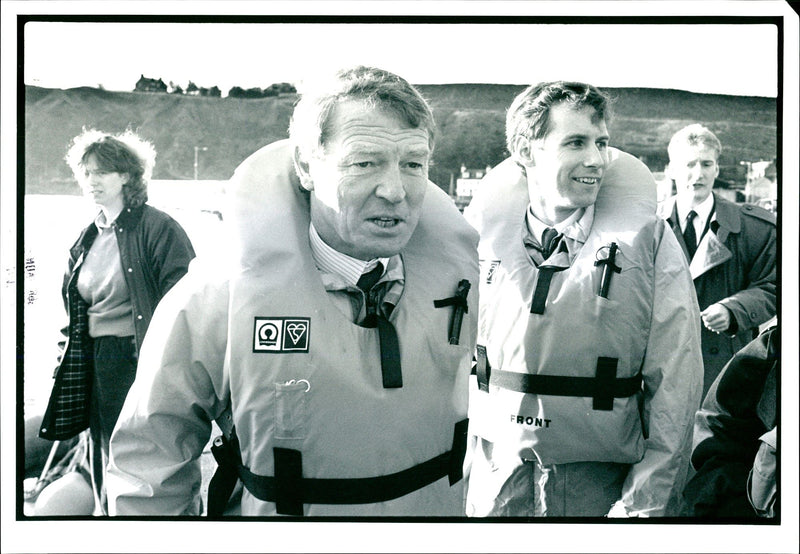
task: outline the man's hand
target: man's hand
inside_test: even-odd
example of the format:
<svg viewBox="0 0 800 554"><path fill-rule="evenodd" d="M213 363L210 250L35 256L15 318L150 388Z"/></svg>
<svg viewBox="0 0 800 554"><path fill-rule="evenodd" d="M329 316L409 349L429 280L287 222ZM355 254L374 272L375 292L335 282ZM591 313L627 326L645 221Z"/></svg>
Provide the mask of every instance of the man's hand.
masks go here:
<svg viewBox="0 0 800 554"><path fill-rule="evenodd" d="M715 303L706 308L701 314L701 318L703 323L707 329L718 334L726 332L730 328L732 316L730 310L720 303Z"/></svg>

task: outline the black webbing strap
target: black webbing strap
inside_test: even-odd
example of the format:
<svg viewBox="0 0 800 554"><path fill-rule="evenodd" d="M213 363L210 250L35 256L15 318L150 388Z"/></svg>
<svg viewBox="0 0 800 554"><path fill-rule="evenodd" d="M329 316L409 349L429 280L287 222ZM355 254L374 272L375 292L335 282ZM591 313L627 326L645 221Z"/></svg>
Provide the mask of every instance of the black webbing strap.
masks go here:
<svg viewBox="0 0 800 554"><path fill-rule="evenodd" d="M567 268L548 266L545 267L539 267L535 288L531 305L530 313L535 314L543 314L553 274Z"/></svg>
<svg viewBox="0 0 800 554"><path fill-rule="evenodd" d="M211 451L217 463L217 468L209 483L207 515L209 517L222 517L228 502L239 478L237 468L240 464L238 440L233 430L231 439L221 436L216 437L211 447Z"/></svg>
<svg viewBox="0 0 800 554"><path fill-rule="evenodd" d="M488 392L488 387L491 374L491 368L488 359L485 345L476 345L476 363L475 372L477 379L478 386L480 391Z"/></svg>
<svg viewBox="0 0 800 554"><path fill-rule="evenodd" d="M599 357L595 377L579 377L544 375L534 375L493 369L491 373L491 385L518 392L534 394L560 396L593 397L593 410L613 410L613 398L624 398L632 396L641 389L642 378L641 374L624 378L616 378L617 364L617 358Z"/></svg>
<svg viewBox="0 0 800 554"><path fill-rule="evenodd" d="M400 357L400 353L398 337L395 329L391 322L380 314L376 321L378 331L381 361L382 380L384 388L402 388L403 384Z"/></svg>
<svg viewBox="0 0 800 554"><path fill-rule="evenodd" d="M383 314L379 313L373 295L367 294L367 314L360 326L368 328L377 328L381 361L382 380L384 388L402 388L403 385L399 344L397 333L393 325Z"/></svg>
<svg viewBox="0 0 800 554"><path fill-rule="evenodd" d="M364 504L382 502L395 499L420 489L446 476L451 486L463 477L463 461L466 453L468 420L464 419L455 425L451 450L413 467L391 474L376 477L336 479L302 478L302 455L300 451L282 448L274 448L275 477L256 475L239 464L238 472L245 488L254 496L262 501L275 502L277 512L286 515L303 515L303 504Z"/></svg>
<svg viewBox="0 0 800 554"><path fill-rule="evenodd" d="M454 306L448 331L448 340L449 344L459 344L460 335L464 314L468 312L468 305L467 298L471 285L469 280L463 279L458 282L456 294L454 296L443 299L434 300L434 308L441 308L449 306Z"/></svg>
<svg viewBox="0 0 800 554"><path fill-rule="evenodd" d="M453 441L449 455L449 469L448 473L449 483L452 486L463 478L463 465L467 447L468 431L468 419L463 419L455 424L454 429Z"/></svg>
<svg viewBox="0 0 800 554"><path fill-rule="evenodd" d="M617 358L603 357L598 357L596 369L595 382L596 389L593 398L593 409L609 411L613 409L613 403L615 395L615 389L617 381L616 377L618 360ZM636 386L628 396L632 396L641 386L641 374L638 374L639 380L635 384Z"/></svg>
<svg viewBox="0 0 800 554"><path fill-rule="evenodd" d="M274 486L275 492L274 501L276 505L276 511L281 514L303 516L304 481L302 475L302 456L299 450L280 448L273 448L275 471ZM247 487L247 481L243 478L243 483ZM239 468L241 473L244 468Z"/></svg>

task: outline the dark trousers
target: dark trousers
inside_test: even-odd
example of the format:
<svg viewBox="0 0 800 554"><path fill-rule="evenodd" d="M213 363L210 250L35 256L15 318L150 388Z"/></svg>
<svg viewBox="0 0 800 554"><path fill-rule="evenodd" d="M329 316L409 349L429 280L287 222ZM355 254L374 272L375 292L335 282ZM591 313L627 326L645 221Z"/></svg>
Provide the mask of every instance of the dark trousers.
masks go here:
<svg viewBox="0 0 800 554"><path fill-rule="evenodd" d="M128 392L136 376L137 358L135 340L133 336L122 337L105 336L94 338L94 376L90 415L90 431L92 440L91 457L91 468L93 487L99 507L96 507L96 513L101 510L103 515L107 515L107 504L104 480L109 454L109 441Z"/></svg>

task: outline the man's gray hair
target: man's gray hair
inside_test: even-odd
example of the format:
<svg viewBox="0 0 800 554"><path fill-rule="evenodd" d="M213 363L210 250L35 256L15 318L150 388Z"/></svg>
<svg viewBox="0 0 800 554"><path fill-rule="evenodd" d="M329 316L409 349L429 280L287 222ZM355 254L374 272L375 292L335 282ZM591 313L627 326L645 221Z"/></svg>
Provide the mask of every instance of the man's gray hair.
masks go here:
<svg viewBox="0 0 800 554"><path fill-rule="evenodd" d="M363 66L357 66L352 68L340 70L330 77L315 82L301 94L301 98L294 109L289 128L290 141L303 157L307 159L324 151L324 147L332 132L330 121L336 104L349 100L364 102L369 107L380 107L398 116L412 127L427 131L429 147L433 150L435 135L435 123L431 108L419 92L404 79L390 72L381 69Z"/></svg>

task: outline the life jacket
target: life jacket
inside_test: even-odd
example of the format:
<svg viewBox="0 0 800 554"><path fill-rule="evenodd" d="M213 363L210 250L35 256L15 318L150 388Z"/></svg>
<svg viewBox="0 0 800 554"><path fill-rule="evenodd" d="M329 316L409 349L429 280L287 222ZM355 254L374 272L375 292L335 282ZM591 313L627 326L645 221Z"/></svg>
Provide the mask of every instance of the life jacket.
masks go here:
<svg viewBox="0 0 800 554"><path fill-rule="evenodd" d="M594 221L585 243L570 264L566 251L559 254L568 260L548 269L551 257L537 269L522 244L529 197L525 172L509 159L487 174L465 215L481 234L479 253L481 267L477 378L470 396L470 432L503 446L523 458L546 464L591 461L634 463L643 457L644 445L639 409L642 367L650 329L654 291L656 208L655 181L645 166L630 155L611 148L610 159L595 205Z"/></svg>
<svg viewBox="0 0 800 554"><path fill-rule="evenodd" d="M450 198L434 185L429 184L420 221L407 246L401 252L405 273L404 293L390 317L398 335L403 386L384 388L377 330L356 325L330 302L308 245L309 201L294 172L289 144L281 141L263 148L239 166L231 183L231 219L237 239L239 268L230 287L228 354L230 372L231 416L240 453L233 460L245 488L241 503L242 515L371 515L376 516L463 515L462 465L466 446L468 381L477 323L477 289L462 302L455 295L459 281L466 280L478 287L477 234L465 221ZM456 344L450 344L451 322L457 313L463 314Z"/></svg>

